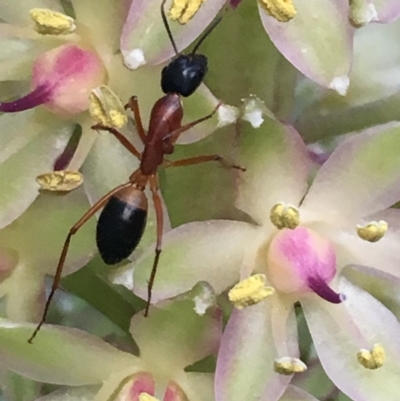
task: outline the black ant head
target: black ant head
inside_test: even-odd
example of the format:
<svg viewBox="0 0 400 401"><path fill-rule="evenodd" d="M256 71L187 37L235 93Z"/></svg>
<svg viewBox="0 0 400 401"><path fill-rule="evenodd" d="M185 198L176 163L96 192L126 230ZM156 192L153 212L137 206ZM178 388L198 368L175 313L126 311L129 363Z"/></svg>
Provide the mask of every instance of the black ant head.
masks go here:
<svg viewBox="0 0 400 401"><path fill-rule="evenodd" d="M166 66L162 69L161 85L163 92L167 94L170 93L177 93L184 97L188 97L196 90L203 80L207 72L207 57L200 54L190 54L188 55L180 55L174 59Z"/></svg>

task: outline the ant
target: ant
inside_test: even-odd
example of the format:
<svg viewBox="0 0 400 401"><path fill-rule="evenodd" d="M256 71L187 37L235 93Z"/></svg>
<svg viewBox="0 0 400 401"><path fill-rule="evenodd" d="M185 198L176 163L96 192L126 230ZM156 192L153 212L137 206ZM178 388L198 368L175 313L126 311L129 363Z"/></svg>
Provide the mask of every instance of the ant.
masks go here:
<svg viewBox="0 0 400 401"><path fill-rule="evenodd" d="M217 111L221 103L208 115L182 126L183 112L181 96L188 97L196 90L203 80L207 71L207 57L196 53L200 45L219 23L223 17L217 18L204 33L190 54L186 55L179 53L168 23L164 8L166 0L161 2L161 14L168 36L177 56L161 71L161 87L165 95L155 102L151 112L148 132L143 128L137 97L133 96L125 107L133 112L138 133L144 145L144 149L141 153L124 135L114 128L98 124L94 125L91 129L107 131L116 137L125 148L140 161L140 167L129 176L129 181L111 190L94 204L69 231L62 250L50 293L46 303L41 320L27 342L31 343L45 322L51 301L59 284L63 268L72 236L92 217L102 208L97 224L96 235L97 247L104 262L109 265L117 264L129 256L139 244L146 225L148 203L144 190L149 183L156 215L157 235L154 260L148 284L147 302L144 315L148 316L151 300L151 294L161 253L163 225L163 211L159 194L158 173L159 166L169 167L193 165L216 160L226 167L245 170L238 166L231 165L218 155L202 155L176 161L168 161L163 157L173 153L175 143L181 134L196 125L212 117Z"/></svg>

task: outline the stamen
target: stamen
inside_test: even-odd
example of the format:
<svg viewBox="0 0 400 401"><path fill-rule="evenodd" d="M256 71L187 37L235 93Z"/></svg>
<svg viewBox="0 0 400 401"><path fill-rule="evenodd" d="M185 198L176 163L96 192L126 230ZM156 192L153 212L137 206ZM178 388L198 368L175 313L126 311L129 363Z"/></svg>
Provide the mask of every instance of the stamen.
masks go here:
<svg viewBox="0 0 400 401"><path fill-rule="evenodd" d="M270 214L271 221L278 229L282 229L286 228L291 229L295 229L300 223L300 216L299 211L295 206L286 205L283 203L279 203L272 207Z"/></svg>
<svg viewBox="0 0 400 401"><path fill-rule="evenodd" d="M39 34L48 35L66 35L71 33L75 31L76 27L74 19L62 13L54 11L49 9L41 8L35 8L30 11L30 15L32 19L35 23L35 29Z"/></svg>
<svg viewBox="0 0 400 401"><path fill-rule="evenodd" d="M287 22L294 18L297 12L295 8L292 0L259 0L259 5L266 10L266 12L277 20L281 22Z"/></svg>
<svg viewBox="0 0 400 401"><path fill-rule="evenodd" d="M52 88L49 86L44 84L38 86L32 91L26 95L20 98L10 102L0 102L0 111L8 113L18 112L30 109L46 103L51 100L52 92Z"/></svg>
<svg viewBox="0 0 400 401"><path fill-rule="evenodd" d="M68 171L63 170L59 171L54 171L42 174L36 177L36 182L40 185L41 189L54 192L68 192L73 190L79 187L83 182L83 176L80 172L74 171Z"/></svg>
<svg viewBox="0 0 400 401"><path fill-rule="evenodd" d="M229 291L228 295L229 299L234 305L239 310L245 307L253 305L258 303L262 301L266 298L274 294L275 291L273 287L266 286L266 276L262 274L256 274L242 281L237 284Z"/></svg>
<svg viewBox="0 0 400 401"><path fill-rule="evenodd" d="M376 242L383 238L386 233L388 229L388 223L382 220L378 222L373 221L363 226L361 225L357 225L357 232L360 238L367 241L372 242Z"/></svg>
<svg viewBox="0 0 400 401"><path fill-rule="evenodd" d="M177 21L183 25L188 23L198 11L202 5L206 0L174 0L168 13L171 20Z"/></svg>
<svg viewBox="0 0 400 401"><path fill-rule="evenodd" d="M149 393L141 393L139 396L139 401L159 401L158 399L153 396L148 394Z"/></svg>
<svg viewBox="0 0 400 401"><path fill-rule="evenodd" d="M304 364L301 360L297 358L287 357L282 357L284 358L276 359L274 362L274 371L280 374L285 375L291 375L295 373L302 373L306 371L308 366Z"/></svg>
<svg viewBox="0 0 400 401"><path fill-rule="evenodd" d="M386 356L385 350L381 344L375 343L371 351L366 349L362 349L357 353L357 357L358 361L361 365L367 369L374 370L383 366Z"/></svg>
<svg viewBox="0 0 400 401"><path fill-rule="evenodd" d="M118 97L109 87L103 85L91 91L89 98L90 103L89 106L89 113L96 122L106 126L121 128L127 124L128 119L123 105L121 101Z"/></svg>

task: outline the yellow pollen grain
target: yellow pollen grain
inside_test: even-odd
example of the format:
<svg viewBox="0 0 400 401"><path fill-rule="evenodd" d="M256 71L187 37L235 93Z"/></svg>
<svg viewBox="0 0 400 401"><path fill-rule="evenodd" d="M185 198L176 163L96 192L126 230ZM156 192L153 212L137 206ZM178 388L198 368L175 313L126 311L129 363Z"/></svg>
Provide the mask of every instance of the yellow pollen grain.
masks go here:
<svg viewBox="0 0 400 401"><path fill-rule="evenodd" d="M361 365L367 369L374 370L379 368L383 366L386 356L385 350L381 344L377 343L373 347L371 351L366 349L362 349L357 353L357 357L358 361Z"/></svg>
<svg viewBox="0 0 400 401"><path fill-rule="evenodd" d="M188 23L198 11L202 5L206 0L174 0L169 10L168 15L171 20L177 21L183 25Z"/></svg>
<svg viewBox="0 0 400 401"><path fill-rule="evenodd" d="M79 187L83 182L83 176L80 172L72 171L61 170L41 174L36 177L36 180L42 190L52 191L53 192L68 192L73 190Z"/></svg>
<svg viewBox="0 0 400 401"><path fill-rule="evenodd" d="M383 238L386 233L388 229L388 223L382 220L378 222L373 221L364 225L357 225L356 227L358 235L361 239L371 242L376 242Z"/></svg>
<svg viewBox="0 0 400 401"><path fill-rule="evenodd" d="M76 27L74 19L62 13L48 9L40 8L35 8L30 10L29 14L32 19L35 23L34 29L39 33L45 35L66 35L71 33L75 31Z"/></svg>
<svg viewBox="0 0 400 401"><path fill-rule="evenodd" d="M235 308L240 309L256 304L262 301L266 298L272 295L275 291L273 287L266 286L266 276L262 274L256 274L242 281L237 284L229 291L228 295L229 299L233 304Z"/></svg>
<svg viewBox="0 0 400 401"><path fill-rule="evenodd" d="M262 8L266 10L266 12L280 22L287 22L294 18L297 12L292 0L258 0Z"/></svg>
<svg viewBox="0 0 400 401"><path fill-rule="evenodd" d="M282 203L279 203L271 208L270 215L270 220L278 229L282 229L286 228L291 229L295 229L300 223L300 217L299 210L293 206L288 206Z"/></svg>
<svg viewBox="0 0 400 401"><path fill-rule="evenodd" d="M153 396L152 396L147 393L141 393L139 396L139 401L159 401L158 399Z"/></svg>
<svg viewBox="0 0 400 401"><path fill-rule="evenodd" d="M274 371L280 374L285 375L291 375L297 373L302 373L306 371L307 367L301 360L297 358L287 357L282 357L284 358L276 359L274 362Z"/></svg>
<svg viewBox="0 0 400 401"><path fill-rule="evenodd" d="M96 122L109 127L121 128L126 125L127 121L128 121L124 106L116 94L107 86L100 86L92 91L89 97L89 112L91 116Z"/></svg>

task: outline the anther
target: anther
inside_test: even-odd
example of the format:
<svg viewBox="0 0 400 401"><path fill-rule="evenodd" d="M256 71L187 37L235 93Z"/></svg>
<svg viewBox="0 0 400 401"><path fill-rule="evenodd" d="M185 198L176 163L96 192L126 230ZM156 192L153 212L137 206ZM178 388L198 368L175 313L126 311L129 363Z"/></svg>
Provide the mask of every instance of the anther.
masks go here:
<svg viewBox="0 0 400 401"><path fill-rule="evenodd" d="M362 349L357 353L357 357L358 361L361 365L367 369L374 370L379 368L383 366L386 356L385 350L381 344L375 343L371 351L366 349Z"/></svg>
<svg viewBox="0 0 400 401"><path fill-rule="evenodd" d="M263 9L265 9L267 13L280 22L287 22L294 18L297 12L295 8L292 0L259 0L259 3Z"/></svg>
<svg viewBox="0 0 400 401"><path fill-rule="evenodd" d="M237 284L229 291L228 295L229 299L237 309L242 309L249 306L256 304L262 301L268 297L274 294L275 291L273 287L266 286L266 276L262 274L256 274L242 281Z"/></svg>
<svg viewBox="0 0 400 401"><path fill-rule="evenodd" d="M198 11L202 5L206 0L174 0L168 13L171 20L177 21L183 25L188 23Z"/></svg>
<svg viewBox="0 0 400 401"><path fill-rule="evenodd" d="M35 8L30 11L30 16L35 23L35 29L39 34L48 35L66 35L71 33L75 31L76 27L74 19L62 13L54 11L49 9L41 8Z"/></svg>
<svg viewBox="0 0 400 401"><path fill-rule="evenodd" d="M296 358L288 357L282 357L284 358L276 359L274 362L274 371L277 373L284 375L291 375L295 373L302 373L306 371L307 369L307 365L303 363L300 359Z"/></svg>
<svg viewBox="0 0 400 401"><path fill-rule="evenodd" d="M388 223L382 220L378 222L374 221L362 226L357 224L357 232L359 237L364 240L371 242L376 242L383 238L386 233L388 229Z"/></svg>
<svg viewBox="0 0 400 401"><path fill-rule="evenodd" d="M298 209L293 206L282 204L284 203L279 203L272 207L270 214L270 220L278 229L282 229L286 228L291 229L295 229L300 223L300 215Z"/></svg>
<svg viewBox="0 0 400 401"><path fill-rule="evenodd" d="M76 171L70 171L63 170L59 171L54 171L38 175L36 178L37 183L40 185L41 189L54 192L68 192L73 190L79 187L83 182L83 176L80 172Z"/></svg>
<svg viewBox="0 0 400 401"><path fill-rule="evenodd" d="M90 103L89 106L89 112L92 118L98 123L105 126L120 128L126 125L128 119L123 105L121 101L118 97L109 87L103 85L91 91L89 98Z"/></svg>
<svg viewBox="0 0 400 401"><path fill-rule="evenodd" d="M147 393L141 393L139 396L139 401L159 401L158 399L153 396L152 396Z"/></svg>

